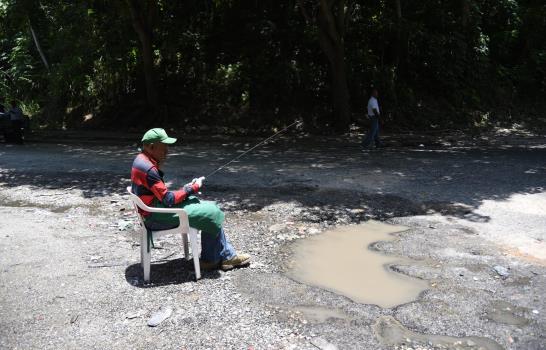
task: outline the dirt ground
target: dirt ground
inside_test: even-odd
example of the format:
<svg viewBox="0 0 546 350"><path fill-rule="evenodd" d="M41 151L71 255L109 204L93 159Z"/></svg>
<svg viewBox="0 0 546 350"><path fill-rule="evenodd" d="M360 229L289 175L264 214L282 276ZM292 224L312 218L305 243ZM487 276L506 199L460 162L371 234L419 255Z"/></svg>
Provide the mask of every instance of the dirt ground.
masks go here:
<svg viewBox="0 0 546 350"><path fill-rule="evenodd" d="M136 146L130 135L34 140L23 146L0 144L0 349L488 349L546 349L546 141L544 137L498 133L477 138L454 136L421 138L410 135L387 136L388 148L364 152L359 149L357 136L341 139L286 136L259 149L207 179L203 198L217 201L226 213L226 232L237 249L253 255L251 267L225 272L208 272L196 283L190 263L182 259L181 238L171 235L157 241L152 253L152 285L143 285L136 220L125 191ZM345 297L291 280L286 272L292 262L294 242L341 225L351 225L372 219L408 226L394 241L373 243L370 248L382 253L411 259L412 263L387 266L391 270L427 281L429 288L413 302L387 309L355 302ZM197 176L205 175L257 142L253 139L214 138L206 140L194 136L173 147L165 170L170 186L180 186ZM172 315L155 328L146 323L157 310L172 310Z"/></svg>

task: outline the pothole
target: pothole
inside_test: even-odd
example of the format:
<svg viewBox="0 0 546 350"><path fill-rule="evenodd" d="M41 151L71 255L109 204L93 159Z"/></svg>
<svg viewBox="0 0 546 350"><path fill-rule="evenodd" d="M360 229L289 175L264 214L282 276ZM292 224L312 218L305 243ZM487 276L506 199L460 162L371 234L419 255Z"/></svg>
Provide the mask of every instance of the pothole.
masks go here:
<svg viewBox="0 0 546 350"><path fill-rule="evenodd" d="M338 228L319 235L298 241L294 247L294 253L295 259L287 273L292 278L300 282L322 288L345 296L356 302L377 305L384 308L389 308L416 300L420 293L428 287L428 282L392 271L389 267L394 264L401 264L412 265L412 260L388 256L368 248L371 244L378 241L391 241L396 238L390 234L406 230L404 226L394 226L374 221L370 221L363 224Z"/></svg>
<svg viewBox="0 0 546 350"><path fill-rule="evenodd" d="M44 209L56 213L64 213L71 209L73 206L68 205L64 206L55 206L50 204L38 203L33 203L21 200L9 200L2 198L0 205L4 207L19 208L33 208Z"/></svg>
<svg viewBox="0 0 546 350"><path fill-rule="evenodd" d="M373 326L374 332L379 341L388 346L402 347L406 346L413 348L420 345L437 348L450 350L502 350L503 348L496 342L490 339L483 337L456 337L436 335L424 334L419 333L409 330L402 325L392 316L383 316L378 318Z"/></svg>
<svg viewBox="0 0 546 350"><path fill-rule="evenodd" d="M297 306L290 309L300 313L301 313L304 318L312 323L324 323L331 319L335 319L348 320L349 316L342 311L338 309L333 309L317 306Z"/></svg>
<svg viewBox="0 0 546 350"><path fill-rule="evenodd" d="M500 323L509 324L507 325L523 326L529 323L529 320L522 316L527 310L527 308L517 307L507 302L503 301L497 301L492 303L486 311L486 315L487 319Z"/></svg>

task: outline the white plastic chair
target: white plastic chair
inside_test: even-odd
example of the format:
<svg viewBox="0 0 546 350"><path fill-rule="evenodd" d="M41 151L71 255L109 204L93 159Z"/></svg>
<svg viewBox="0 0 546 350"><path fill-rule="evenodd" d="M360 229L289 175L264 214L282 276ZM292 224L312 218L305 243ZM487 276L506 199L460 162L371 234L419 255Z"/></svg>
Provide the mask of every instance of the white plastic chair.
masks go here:
<svg viewBox="0 0 546 350"><path fill-rule="evenodd" d="M138 210L138 208L148 212L163 213L178 214L180 221L180 225L173 229L156 231L152 231L152 236L155 237L166 234L181 233L184 247L184 256L186 260L189 260L188 236L189 236L191 245L195 271L196 281L201 278L200 264L198 255L199 249L197 240L199 232L198 230L189 226L188 216L184 209L180 208L156 208L145 205L139 197L133 193L130 186L126 188L133 203L139 219L141 227L141 263L143 270L144 282L148 283L150 279L151 250L149 246L147 231L143 219Z"/></svg>

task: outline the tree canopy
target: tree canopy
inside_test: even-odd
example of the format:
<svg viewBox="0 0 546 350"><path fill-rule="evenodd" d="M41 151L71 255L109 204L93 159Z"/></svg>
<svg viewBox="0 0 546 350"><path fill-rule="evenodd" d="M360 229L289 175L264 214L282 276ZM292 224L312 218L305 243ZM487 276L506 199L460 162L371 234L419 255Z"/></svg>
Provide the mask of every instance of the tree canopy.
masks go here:
<svg viewBox="0 0 546 350"><path fill-rule="evenodd" d="M540 120L546 108L546 3L541 0L374 0L368 1L342 0L257 1L205 0L164 1L143 0L107 1L2 0L0 4L0 97L6 102L16 98L35 122L45 127L79 127L134 128L159 125L219 132L231 128L256 132L268 130L301 118L310 130L344 132L352 123L362 119L371 85L378 88L387 123L392 129L461 128L493 121L524 122Z"/></svg>

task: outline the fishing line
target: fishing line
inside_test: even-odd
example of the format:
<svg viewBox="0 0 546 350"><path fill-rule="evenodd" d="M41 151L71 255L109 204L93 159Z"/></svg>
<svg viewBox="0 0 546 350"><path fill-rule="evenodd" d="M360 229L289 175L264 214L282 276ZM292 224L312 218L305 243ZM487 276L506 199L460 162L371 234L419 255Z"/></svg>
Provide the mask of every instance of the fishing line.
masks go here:
<svg viewBox="0 0 546 350"><path fill-rule="evenodd" d="M279 131L273 135L262 141L246 151L225 164L221 166L209 174L204 177L208 178L228 165L232 163L259 146L272 139L276 136L282 133L293 126L294 125L299 123L299 121L295 121L295 122L289 125L283 129Z"/></svg>

